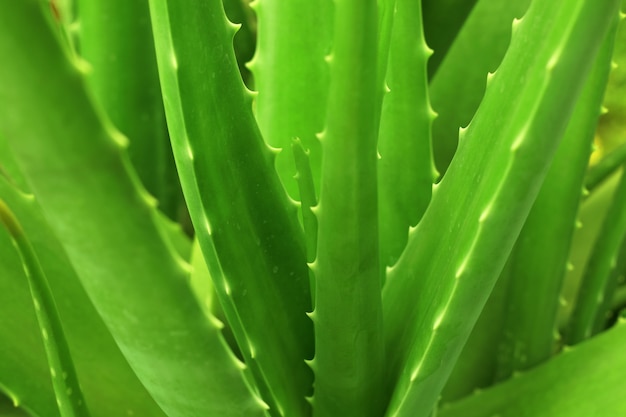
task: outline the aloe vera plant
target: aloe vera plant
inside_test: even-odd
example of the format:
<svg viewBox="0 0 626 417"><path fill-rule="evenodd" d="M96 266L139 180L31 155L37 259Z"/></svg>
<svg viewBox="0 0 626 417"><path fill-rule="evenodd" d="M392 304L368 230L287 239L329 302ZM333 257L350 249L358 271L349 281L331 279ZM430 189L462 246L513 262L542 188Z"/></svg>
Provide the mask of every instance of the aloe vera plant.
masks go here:
<svg viewBox="0 0 626 417"><path fill-rule="evenodd" d="M577 416L625 414L625 355L626 182L621 171L626 158L623 149L601 151L596 165L588 165L593 142L619 144L619 129L606 127L625 121L618 90L625 66L619 0L494 1L332 0L278 2L274 0L92 1L0 0L0 256L0 416L290 417Z"/></svg>

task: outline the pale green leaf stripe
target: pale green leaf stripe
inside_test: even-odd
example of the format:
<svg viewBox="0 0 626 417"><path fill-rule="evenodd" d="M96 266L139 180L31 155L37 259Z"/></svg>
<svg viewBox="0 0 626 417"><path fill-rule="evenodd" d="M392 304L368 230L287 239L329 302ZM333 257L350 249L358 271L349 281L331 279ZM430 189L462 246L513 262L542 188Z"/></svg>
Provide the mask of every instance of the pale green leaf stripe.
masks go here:
<svg viewBox="0 0 626 417"><path fill-rule="evenodd" d="M252 112L251 99L239 76L232 47L233 26L226 18L219 2L154 0L150 3L164 99L174 153L193 222L206 261L216 256L221 273L212 275L217 293L244 357L249 364L263 398L269 404L271 415L305 416L310 410L304 396L311 394L313 375L303 360L313 357L313 327L305 312L312 310L304 236L298 223L296 207L287 197L273 166L273 156L262 139Z"/></svg>
<svg viewBox="0 0 626 417"><path fill-rule="evenodd" d="M492 417L498 415L509 417L546 417L565 416L570 417L609 416L619 416L626 415L626 403L623 398L623 394L626 390L626 380L623 373L626 368L626 356L623 349L626 344L626 321L622 318L613 329L573 348L569 348L547 363L496 386L441 409L437 417Z"/></svg>
<svg viewBox="0 0 626 417"><path fill-rule="evenodd" d="M0 220L13 239L18 253L22 261L26 277L28 281L32 299L49 365L49 370L58 408L61 417L89 417L90 413L85 402L72 358L64 332L54 298L46 277L42 269L37 256L33 249L20 224L11 210L1 198L0 201Z"/></svg>
<svg viewBox="0 0 626 417"><path fill-rule="evenodd" d="M248 65L255 77L255 87L258 92L255 100L257 120L265 141L271 146L281 150L276 159L276 169L284 186L292 198L300 201L298 185L294 177L297 171L291 148L292 140L298 137L309 154L310 163L316 191L319 196L321 162L322 158L320 144L316 136L324 128L329 82L328 67L324 59L330 51L333 16L332 12L333 0L256 0L252 5L258 17L257 49L254 58Z"/></svg>
<svg viewBox="0 0 626 417"><path fill-rule="evenodd" d="M437 174L432 159L430 134L432 121L435 115L432 111L428 99L428 90L426 68L426 62L431 53L425 43L422 28L421 2L412 0L397 0L395 4L396 13L391 38L389 61L386 78L386 83L389 89L383 99L378 145L380 159L378 163L380 251L381 269L395 264L407 242L409 227L417 224L430 201L432 186Z"/></svg>
<svg viewBox="0 0 626 417"><path fill-rule="evenodd" d="M543 184L510 256L507 269L509 284L506 317L500 344L497 369L495 377L496 381L505 380L515 372L531 368L549 358L555 350L558 336L557 314L561 289L567 268L569 252L581 198L583 183L611 64L611 59L618 19L616 15L611 29L607 34L589 77L577 102L562 140Z"/></svg>
<svg viewBox="0 0 626 417"><path fill-rule="evenodd" d="M335 3L335 22L333 51L329 59L331 79L326 130L321 138L323 155L320 203L315 211L319 222L317 258L311 267L316 281L315 309L312 315L315 326L315 358L311 363L315 373L314 417L351 416L379 416L384 406L382 396L383 347L378 248L376 177L376 135L379 104L376 48L377 6L375 0L340 0Z"/></svg>
<svg viewBox="0 0 626 417"><path fill-rule="evenodd" d="M512 44L499 70L491 76L485 97L471 124L463 133L454 162L435 191L430 205L417 228L410 236L407 248L389 275L383 294L383 300L390 384L397 380L387 415L421 417L430 412L502 268L535 198L579 94L612 18L617 12L618 0L598 4L581 1L574 1L534 2L525 18L515 22ZM408 293L412 296L410 304L406 302Z"/></svg>
<svg viewBox="0 0 626 417"><path fill-rule="evenodd" d="M603 329L611 301L611 296L617 285L617 274L613 273L622 244L626 235L626 171L623 167L620 182L615 192L609 210L605 218L584 272L566 335L566 339L569 344L578 343L594 335Z"/></svg>
<svg viewBox="0 0 626 417"><path fill-rule="evenodd" d="M87 80L92 91L114 126L130 140L129 155L140 179L148 191L158 199L160 210L173 217L178 213L176 186L177 179L167 131L157 69L156 58L147 1L109 0L105 1L79 0L80 20L80 55L91 65Z"/></svg>
<svg viewBox="0 0 626 417"><path fill-rule="evenodd" d="M20 193L0 177L0 198L4 199L18 218L38 257L53 293L85 399L93 417L106 417L131 413L148 417L160 417L164 415L128 365L108 330L98 315L81 285L67 258L43 217L32 195ZM58 416L42 340L23 267L18 255L10 256L14 251L7 235L5 239L0 239L0 253L6 254L0 263L0 382L20 406L39 416L46 417ZM1 158L4 163L11 154L2 154Z"/></svg>
<svg viewBox="0 0 626 417"><path fill-rule="evenodd" d="M214 305L217 301L214 296L214 290L210 272L202 254L197 237L193 242L191 260L192 271L190 275L190 281L191 287L200 305L207 316L208 317L217 319L213 314Z"/></svg>
<svg viewBox="0 0 626 417"><path fill-rule="evenodd" d="M9 142L50 223L62 242L86 290L133 369L157 402L170 417L191 417L215 414L226 416L262 415L261 406L245 385L239 365L225 346L218 329L205 318L189 287L183 262L177 259L157 227L153 202L138 185L120 145L119 135L101 122L88 95L80 71L63 54L58 42L43 16L39 0L27 0L16 2L5 0L0 3L0 55L13 57L0 67L0 108L0 132ZM41 77L41 68L46 68L46 77Z"/></svg>

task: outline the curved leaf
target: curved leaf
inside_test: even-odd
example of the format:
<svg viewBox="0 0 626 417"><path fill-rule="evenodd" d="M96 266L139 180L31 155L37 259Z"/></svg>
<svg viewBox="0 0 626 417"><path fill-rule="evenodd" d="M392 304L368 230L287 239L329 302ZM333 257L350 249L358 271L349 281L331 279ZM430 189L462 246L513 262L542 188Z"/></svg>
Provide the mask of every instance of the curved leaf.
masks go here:
<svg viewBox="0 0 626 417"><path fill-rule="evenodd" d="M77 64L66 57L44 16L37 0L0 3L0 55L13 57L10 61L0 67L0 77L5 81L0 86L0 134L6 137L53 229L61 241L86 290L132 368L157 402L169 416L203 416L213 413L224 415L263 415L262 406L245 384L240 366L223 342L218 328L205 317L188 286L186 264L177 257L158 227L154 202L138 184L122 148L126 141L110 126L103 123L94 107ZM184 400L179 396L175 392L184 392ZM40 71L46 67L46 78Z"/></svg>

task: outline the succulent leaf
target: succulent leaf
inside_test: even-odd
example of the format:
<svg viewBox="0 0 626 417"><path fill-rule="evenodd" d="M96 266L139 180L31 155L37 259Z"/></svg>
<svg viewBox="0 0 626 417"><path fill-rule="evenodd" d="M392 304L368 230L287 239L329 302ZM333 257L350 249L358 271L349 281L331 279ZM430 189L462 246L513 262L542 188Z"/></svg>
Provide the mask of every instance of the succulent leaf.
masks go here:
<svg viewBox="0 0 626 417"><path fill-rule="evenodd" d="M191 216L206 261L216 256L221 273L212 275L220 302L229 321L241 324L233 327L242 354L255 362L252 371L272 415L307 415L309 406L304 398L311 393L312 375L304 360L312 357L313 335L312 323L305 313L312 310L304 235L298 223L296 209L287 196L273 167L274 157L264 142L253 116L250 95L239 76L232 46L233 26L227 19L219 2L190 1L172 2L154 0L150 2L163 95L175 158Z"/></svg>
<svg viewBox="0 0 626 417"><path fill-rule="evenodd" d="M601 159L589 169L585 178L584 185L586 190L590 193L601 183L621 168L626 161L626 142L614 150Z"/></svg>
<svg viewBox="0 0 626 417"><path fill-rule="evenodd" d="M387 416L425 415L430 411L498 276L535 198L587 75L612 18L617 12L619 1L608 2L600 8L581 1L566 7L558 2L532 4L527 14L517 25L512 43L502 64L491 80L480 108L465 133L454 160L434 194L430 205L397 264L390 272L383 293L386 340L391 370L388 377L397 380ZM413 293L416 301L410 305L398 301ZM549 27L543 24L544 19L550 19L555 23ZM572 67L581 69L574 73Z"/></svg>
<svg viewBox="0 0 626 417"><path fill-rule="evenodd" d="M558 331L557 316L560 293L569 260L569 251L578 213L578 204L581 200L581 188L588 162L603 97L603 87L607 82L618 20L616 16L599 52L592 70L574 110L566 131L560 143L544 182L509 258L509 267L505 268L509 282L505 323L501 339L498 360L498 368L495 379L499 381L510 377L514 372L528 369L550 358L556 348Z"/></svg>
<svg viewBox="0 0 626 417"><path fill-rule="evenodd" d="M38 258L30 242L15 215L4 200L0 199L0 221L9 233L19 254L29 286L31 296L42 337L57 405L61 417L89 417L90 413L83 396L70 350L66 338L55 300L49 285L47 277L42 269Z"/></svg>
<svg viewBox="0 0 626 417"><path fill-rule="evenodd" d="M407 243L409 226L416 226L430 200L432 185L437 176L432 159L430 132L432 121L435 115L428 101L426 62L431 53L424 41L421 23L421 2L397 0L395 4L396 17L392 29L388 69L386 73L386 83L389 89L383 99L378 145L379 159L378 166L380 249L381 268L394 265Z"/></svg>
<svg viewBox="0 0 626 417"><path fill-rule="evenodd" d="M0 53L12 56L10 62L0 68L0 76L5 82L0 85L0 107L12 109L0 115L0 132L7 139L52 228L61 241L90 298L135 372L159 405L170 416L198 416L218 411L223 415L263 415L263 408L245 384L238 364L231 356L216 327L206 320L188 285L186 263L178 258L158 226L154 203L140 186L122 149L125 141L109 126L103 123L88 94L82 72L66 55L45 17L37 0L26 0L8 5L2 4L0 16ZM185 401L181 401L171 392L185 392ZM47 69L46 77L42 79L39 68Z"/></svg>
<svg viewBox="0 0 626 417"><path fill-rule="evenodd" d="M287 2L276 0L258 0L253 3L258 20L258 44L255 56L249 65L255 77L255 87L258 91L255 101L257 119L264 138L271 147L281 150L276 159L276 169L290 197L300 201L298 183L294 178L297 168L291 150L292 140L297 137L308 152L317 197L320 189L321 147L316 135L324 128L329 84L328 66L324 58L330 53L333 18L333 2L329 0L291 0Z"/></svg>
<svg viewBox="0 0 626 417"><path fill-rule="evenodd" d="M488 390L477 393L440 410L437 417L491 417L495 415L505 415L509 417L551 417L556 416L585 417L593 415L612 416L623 415L626 411L626 403L619 398L626 388L626 382L623 377L623 370L626 365L623 347L626 342L626 326L622 318L619 324L609 331L589 341L568 349L550 361ZM584 383L580 381L584 374Z"/></svg>
<svg viewBox="0 0 626 417"><path fill-rule="evenodd" d="M314 181L309 159L310 153L305 150L301 141L297 139L292 142L293 153L297 172L297 178L301 200L301 206L304 230L307 242L307 260L312 263L316 258L317 235L317 218L312 210L317 206L317 198L315 190Z"/></svg>
<svg viewBox="0 0 626 417"><path fill-rule="evenodd" d="M315 210L319 226L316 262L312 265L316 288L313 318L315 326L315 358L312 364L315 374L314 416L379 416L384 406L382 399L383 350L381 297L378 258L377 196L375 187L377 158L376 139L379 105L376 45L377 7L375 0L337 0L335 4L335 22L333 51L330 57L331 82L328 107L327 124L321 139L323 155L320 202Z"/></svg>
<svg viewBox="0 0 626 417"><path fill-rule="evenodd" d="M474 8L478 0L423 0L424 30L427 42L434 51L434 53L428 63L428 69L429 79L432 79L442 61L447 55L455 39L463 27L468 17Z"/></svg>
<svg viewBox="0 0 626 417"><path fill-rule="evenodd" d="M530 4L530 0L513 0L509 1L489 0L478 0L438 68L430 83L430 98L433 108L438 115L432 125L433 149L437 169L442 173L446 171L457 147L459 127L468 125L480 103L486 87L485 75L496 70L509 46L511 37L511 21L522 16ZM437 51L436 44L431 47ZM434 57L428 62L433 62Z"/></svg>
<svg viewBox="0 0 626 417"><path fill-rule="evenodd" d="M622 172L621 178L606 216L585 270L575 303L568 331L566 337L569 344L578 343L594 335L603 329L611 301L611 295L617 286L617 275L613 273L622 244L626 235L626 175Z"/></svg>
<svg viewBox="0 0 626 417"><path fill-rule="evenodd" d="M9 204L21 223L38 256L54 296L84 395L93 417L102 417L132 412L138 415L163 416L162 412L143 387L125 360L107 328L89 300L63 250L44 218L32 195L21 193L0 178L0 197ZM49 371L42 342L22 265L18 257L2 256L0 268L0 359L0 385L10 392L19 405L37 415L59 416L50 381ZM0 254L10 254L14 251L8 239L1 239ZM127 390L118 390L121 383Z"/></svg>
<svg viewBox="0 0 626 417"><path fill-rule="evenodd" d="M159 200L159 209L175 219L177 215L179 199L177 188L174 163L167 133L157 69L153 38L147 1L132 1L120 0L102 1L80 0L78 5L80 13L80 54L91 67L87 79L95 97L115 127L130 140L129 153L132 163L146 189ZM141 68L141 71L129 71L129 68Z"/></svg>

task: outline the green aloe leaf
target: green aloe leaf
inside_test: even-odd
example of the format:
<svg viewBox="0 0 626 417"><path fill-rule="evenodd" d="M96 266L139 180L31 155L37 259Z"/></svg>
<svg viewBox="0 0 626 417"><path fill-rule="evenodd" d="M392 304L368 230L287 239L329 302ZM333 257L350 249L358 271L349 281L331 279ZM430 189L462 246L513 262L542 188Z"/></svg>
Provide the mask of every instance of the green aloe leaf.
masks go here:
<svg viewBox="0 0 626 417"><path fill-rule="evenodd" d="M624 129L626 126L626 102L623 95L626 91L626 25L621 24L618 30L613 58L613 69L609 78L604 99L604 105L606 109L606 113L601 116L597 131L597 144L599 147L600 154L605 154L614 150L624 142ZM622 4L622 20L626 15L623 11L626 10L626 4Z"/></svg>
<svg viewBox="0 0 626 417"><path fill-rule="evenodd" d="M304 396L312 394L312 373L303 360L313 357L313 324L305 313L312 310L304 235L298 222L295 204L291 204L273 167L273 156L261 137L252 112L251 97L238 74L232 46L233 26L226 18L220 4L200 1L172 2L154 0L150 2L161 82L174 152L188 206L207 264L215 258L215 268L209 267L219 299L246 361L250 366L260 392L273 415L306 416L310 411Z"/></svg>
<svg viewBox="0 0 626 417"><path fill-rule="evenodd" d="M497 365L497 359L501 335L504 327L506 302L507 302L508 281L507 264L497 281L466 343L461 352L441 394L440 404L445 405L463 398L476 390L483 389L492 385Z"/></svg>
<svg viewBox="0 0 626 417"><path fill-rule="evenodd" d="M613 273L618 263L618 256L626 234L626 176L623 169L618 187L615 191L612 202L610 206L585 269L572 314L571 321L565 338L569 344L575 344L596 334L604 328L611 301L611 295L617 286L617 275Z"/></svg>
<svg viewBox="0 0 626 417"><path fill-rule="evenodd" d="M0 416L5 417L30 417L27 413L21 409L14 406L13 402L8 398L0 394Z"/></svg>
<svg viewBox="0 0 626 417"><path fill-rule="evenodd" d="M577 295L585 269L597 240L612 200L620 180L620 172L616 172L596 187L594 192L584 197L579 209L577 225L572 240L572 244L569 256L570 264L567 270L562 287L558 318L558 325L561 333L565 333L574 305L574 301Z"/></svg>
<svg viewBox="0 0 626 417"><path fill-rule="evenodd" d="M226 15L230 21L241 26L234 38L233 42L239 70L246 85L250 88L254 85L254 81L251 72L246 66L248 62L252 59L255 52L257 40L257 19L250 5L250 0L224 0L223 3Z"/></svg>
<svg viewBox="0 0 626 417"><path fill-rule="evenodd" d="M394 20L390 43L389 63L386 73L386 82L388 89L383 99L378 145L379 156L378 169L381 268L393 265L399 257L407 242L409 226L416 226L430 200L432 185L437 176L432 159L430 134L432 121L435 116L428 101L426 62L431 53L424 40L422 29L421 5L419 1L396 0L395 5L396 16Z"/></svg>
<svg viewBox="0 0 626 417"><path fill-rule="evenodd" d="M47 272L49 284L53 292L87 403L92 406L92 416L107 416L128 413L149 416L162 416L163 414L132 371L84 291L60 244L49 227L32 195L17 189L28 190L28 186L8 147L8 142L0 139L0 165L3 169L4 178L0 178L0 197L6 201L19 219L38 256L43 269ZM58 415L51 383L37 382L50 380L42 342L22 265L17 256L5 256L0 263L0 330L0 382L20 406L37 415L48 416ZM12 253L13 249L9 240L3 239L0 245L0 253ZM180 226L171 231L179 237ZM118 389L121 384L128 389L122 391Z"/></svg>
<svg viewBox="0 0 626 417"><path fill-rule="evenodd" d="M608 154L590 168L586 175L584 185L590 194L596 187L614 173L626 162L626 142Z"/></svg>
<svg viewBox="0 0 626 417"><path fill-rule="evenodd" d="M93 416L121 415L130 412L140 415L155 417L164 415L131 370L116 344L85 293L63 250L45 220L32 195L22 194L0 178L0 197L6 201L18 217L38 256L42 267L47 274L85 397ZM57 410L42 342L22 265L16 255L3 257L0 265L0 383L22 407L39 416L58 416ZM0 242L0 253L14 254L8 236ZM126 390L118 390L121 384ZM3 160L10 155L4 153Z"/></svg>
<svg viewBox="0 0 626 417"><path fill-rule="evenodd" d="M405 252L389 273L383 296L387 348L390 361L390 381L397 380L387 416L422 416L430 412L502 268L535 198L597 52L619 5L618 0L597 5L584 2L534 2L523 19L516 21L511 45L498 71L490 76L486 95L469 127L462 132L459 149L448 171L434 192L432 201L420 223L411 235ZM411 293L415 298L413 303L401 303ZM554 22L550 26L543 24L547 18Z"/></svg>
<svg viewBox="0 0 626 417"><path fill-rule="evenodd" d="M618 20L617 15L601 48L592 70L574 110L572 116L541 189L519 236L509 259L509 266L506 270L509 282L505 323L500 344L496 380L506 379L516 371L528 369L550 358L555 350L558 339L557 314L561 289L569 261L569 251L577 220L578 204L581 200L584 179L603 97L603 88L607 83Z"/></svg>
<svg viewBox="0 0 626 417"><path fill-rule="evenodd" d="M619 324L613 329L589 341L568 349L547 363L498 385L443 408L438 412L437 417L491 417L497 415L512 417L549 417L560 416L577 417L600 416L617 416L626 414L626 404L622 396L626 388L626 381L623 377L623 370L626 365L626 357L623 353L626 342L626 323L622 318Z"/></svg>
<svg viewBox="0 0 626 417"><path fill-rule="evenodd" d="M263 415L262 404L256 399L243 378L241 366L229 352L216 326L207 320L195 299L187 282L187 264L178 258L158 226L154 200L140 187L123 150L124 140L112 127L102 122L94 108L78 66L65 55L37 0L0 3L0 55L13 57L0 71L0 106L5 109L0 116L0 134L7 139L53 229L61 241L90 298L135 372L159 405L170 416L203 416L213 413L224 415ZM171 392L184 392L184 402ZM46 67L46 77L41 77L40 68Z"/></svg>
<svg viewBox="0 0 626 417"><path fill-rule="evenodd" d="M6 169L4 178L0 178L0 197L7 202L20 221L39 258L53 292L87 403L91 406L93 416L121 415L129 412L146 416L163 416L162 412L131 370L83 289L60 244L49 227L32 195L20 192L13 182L16 178L20 189L27 190L28 186L8 147L7 141L0 139L0 165ZM42 342L22 265L17 256L5 256L0 263L0 374L0 383L22 408L30 410L34 415L47 416L58 415ZM0 253L14 253L7 235L0 245ZM179 226L171 232L179 236ZM118 390L121 384L126 390Z"/></svg>
<svg viewBox="0 0 626 417"><path fill-rule="evenodd" d="M432 79L448 52L450 48L476 4L478 0L423 0L424 30L427 42L430 47L435 51L428 64L428 70L429 78Z"/></svg>
<svg viewBox="0 0 626 417"><path fill-rule="evenodd" d="M626 308L626 286L622 283L620 287L616 289L612 299L611 309L618 311Z"/></svg>
<svg viewBox="0 0 626 417"><path fill-rule="evenodd" d="M19 254L29 286L31 297L44 345L57 406L61 417L89 417L90 413L84 398L77 375L72 355L70 351L56 303L46 276L41 267L38 257L18 220L4 200L0 199L0 221L9 233Z"/></svg>
<svg viewBox="0 0 626 417"><path fill-rule="evenodd" d="M297 172L297 178L301 200L301 210L306 240L307 254L307 262L315 262L317 247L318 220L313 211L318 202L315 190L315 186L309 158L310 153L305 150L300 140L295 139L292 146ZM314 275L310 270L310 280L313 305L315 301L315 279Z"/></svg>
<svg viewBox="0 0 626 417"><path fill-rule="evenodd" d="M495 72L510 44L511 22L515 17L521 17L530 4L530 0L513 0L509 1L491 0L479 0L476 4L444 58L430 83L430 97L433 108L438 115L432 125L433 148L436 166L442 173L446 171L457 147L458 133L460 127L468 125L480 103L484 93L486 84L485 75L488 71ZM433 62L434 57L428 62Z"/></svg>
<svg viewBox="0 0 626 417"><path fill-rule="evenodd" d="M376 48L377 6L375 1L343 0L335 3L335 21L333 50L329 58L331 81L326 128L321 138L323 155L320 201L315 211L319 223L317 257L311 268L315 276L315 309L312 315L315 326L315 358L311 363L315 376L315 394L313 402L315 416L378 416L384 407L381 389L383 365L382 315L378 255L377 196L375 187L377 158L376 139L379 104Z"/></svg>
<svg viewBox="0 0 626 417"><path fill-rule="evenodd" d="M196 297L206 316L220 327L226 341L237 357L241 358L242 356L234 337L232 327L238 323L227 323L224 314L224 310L218 301L213 281L219 282L219 277L215 277L216 274L222 274L216 255L207 262L204 258L198 239L194 239L192 249L191 259L192 271L190 275L190 283ZM250 368L245 368L244 373L247 378L251 377L250 372ZM252 361L252 367L256 364ZM250 385L255 385L252 381Z"/></svg>
<svg viewBox="0 0 626 417"><path fill-rule="evenodd" d="M119 0L102 1L80 0L79 4L80 20L80 54L90 65L88 76L89 85L98 101L115 127L130 140L129 155L140 179L148 191L157 198L160 210L176 219L178 208L178 197L176 187L177 180L172 153L167 132L159 82L149 11L148 2Z"/></svg>
<svg viewBox="0 0 626 417"><path fill-rule="evenodd" d="M322 153L319 141L316 136L324 127L329 84L328 66L324 59L330 53L333 16L333 2L329 0L292 0L288 2L277 0L257 0L252 4L258 19L258 42L255 56L248 66L255 76L255 87L258 91L255 100L256 117L263 136L268 144L280 151L276 157L276 169L284 186L292 198L300 201L298 185L295 176L297 171L291 147L293 138L299 138L304 148L308 150L311 169L317 195L319 195Z"/></svg>

